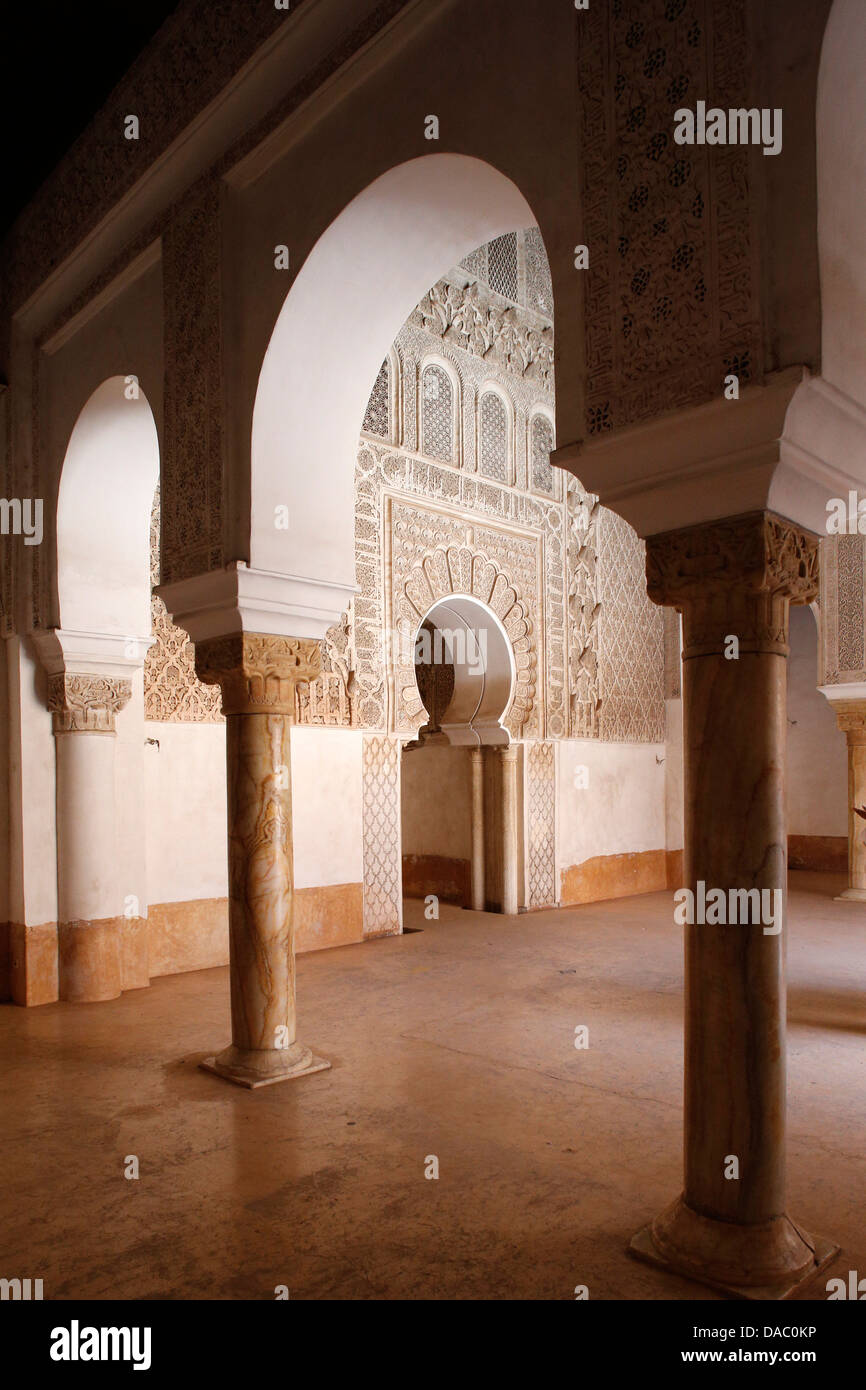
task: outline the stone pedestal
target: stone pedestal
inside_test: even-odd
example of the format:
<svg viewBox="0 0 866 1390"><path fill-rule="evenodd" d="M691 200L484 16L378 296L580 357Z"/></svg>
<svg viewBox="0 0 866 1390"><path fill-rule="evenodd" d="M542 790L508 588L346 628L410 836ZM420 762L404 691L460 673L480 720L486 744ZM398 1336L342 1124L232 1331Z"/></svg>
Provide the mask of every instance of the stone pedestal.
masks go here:
<svg viewBox="0 0 866 1390"><path fill-rule="evenodd" d="M839 728L846 736L848 764L848 885L837 899L866 903L866 820L855 813L855 807L866 808L866 686L841 683L836 686L820 687L834 710Z"/></svg>
<svg viewBox="0 0 866 1390"><path fill-rule="evenodd" d="M470 749L471 771L471 813L472 819L471 842L471 908L476 911L485 911L485 863L484 840L484 753L482 747Z"/></svg>
<svg viewBox="0 0 866 1390"><path fill-rule="evenodd" d="M632 1241L632 1252L644 1259L742 1297L784 1298L831 1259L837 1248L800 1231L785 1211L786 1042L783 916L769 921L775 903L784 904L787 871L784 790L786 735L786 669L789 602L811 601L817 589L817 539L772 514L760 512L648 538L647 591L655 602L677 607L683 614L683 702L685 781L685 885L700 902L699 884L724 891L726 925L697 921L685 927L685 1177L683 1194ZM770 890L756 922L740 898L734 915L730 890Z"/></svg>
<svg viewBox="0 0 866 1390"><path fill-rule="evenodd" d="M518 745L511 744L501 749L500 755L502 766L502 856L503 886L502 910L507 916L518 913L518 870L519 864L518 841L519 822L518 817Z"/></svg>
<svg viewBox="0 0 866 1390"><path fill-rule="evenodd" d="M251 1088L288 1080L330 1066L297 1040L293 916L292 818L289 728L294 718L296 684L314 679L320 667L320 647L316 641L248 633L196 643L196 668L202 681L220 684L227 731L230 962L232 1045L201 1065L226 1079Z"/></svg>
<svg viewBox="0 0 866 1390"><path fill-rule="evenodd" d="M118 997L123 987L122 951L124 918L120 913L120 888L116 880L117 847L115 825L115 714L131 699L132 681L79 672L51 675L48 688L56 751L56 801L58 872L58 982L60 999L78 1002L102 1001Z"/></svg>

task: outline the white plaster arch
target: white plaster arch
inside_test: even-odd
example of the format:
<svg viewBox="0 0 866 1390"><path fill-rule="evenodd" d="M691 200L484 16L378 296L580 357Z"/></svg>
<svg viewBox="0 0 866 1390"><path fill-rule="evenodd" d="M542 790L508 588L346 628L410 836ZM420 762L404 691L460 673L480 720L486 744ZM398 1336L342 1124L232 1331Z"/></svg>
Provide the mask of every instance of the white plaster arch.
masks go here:
<svg viewBox="0 0 866 1390"><path fill-rule="evenodd" d="M505 232L536 224L536 217L517 185L487 162L466 155L437 153L402 162L372 182L344 208L315 244L285 299L262 363L252 420L250 570L283 577L273 628L321 634L338 619L354 589L354 459L370 387L389 348L412 309L441 275L476 247ZM277 507L288 507L289 530L273 525Z"/></svg>
<svg viewBox="0 0 866 1390"><path fill-rule="evenodd" d="M451 700L440 720L440 727L452 746L502 746L511 742L509 732L502 722L513 697L516 675L516 667L510 641L502 622L489 606L474 596L454 594L436 601L425 614L416 634L416 643L425 624L430 624L442 635L444 654L454 669L455 683Z"/></svg>
<svg viewBox="0 0 866 1390"><path fill-rule="evenodd" d="M67 445L60 480L57 509L57 583L60 625L63 631L143 641L150 639L150 526L153 497L159 481L159 438L150 404L133 376L109 377L93 392L78 416Z"/></svg>

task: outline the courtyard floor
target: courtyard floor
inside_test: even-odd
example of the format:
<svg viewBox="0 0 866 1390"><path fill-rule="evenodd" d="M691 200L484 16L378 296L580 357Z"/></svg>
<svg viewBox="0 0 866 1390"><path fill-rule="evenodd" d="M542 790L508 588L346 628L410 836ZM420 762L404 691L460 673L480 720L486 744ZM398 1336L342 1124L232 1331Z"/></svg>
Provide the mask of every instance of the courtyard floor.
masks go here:
<svg viewBox="0 0 866 1390"><path fill-rule="evenodd" d="M570 1299L581 1283L593 1299L713 1299L710 1291L635 1262L625 1254L628 1238L681 1190L682 929L674 925L670 893L506 918L442 907L440 921L424 921L422 903L406 902L406 924L424 931L298 958L299 1034L333 1069L251 1093L198 1070L197 1062L229 1042L228 970L169 976L109 1004L0 1007L3 1107L0 1277L43 1278L45 1299L273 1299L276 1285L287 1285L292 1299ZM866 905L832 901L842 879L792 873L789 909L789 1211L803 1227L840 1242L843 1253L801 1298L826 1298L826 1278L866 1268ZM573 1046L577 1026L589 1028L589 1049ZM129 1155L139 1160L139 1180L123 1177ZM439 1179L424 1177L435 1155Z"/></svg>

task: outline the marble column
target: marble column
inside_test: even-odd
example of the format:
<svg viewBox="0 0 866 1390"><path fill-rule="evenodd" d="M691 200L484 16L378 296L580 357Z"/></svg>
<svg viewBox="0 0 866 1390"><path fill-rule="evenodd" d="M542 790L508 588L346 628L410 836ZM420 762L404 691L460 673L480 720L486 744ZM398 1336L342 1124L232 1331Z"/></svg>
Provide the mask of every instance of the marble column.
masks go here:
<svg viewBox="0 0 866 1390"><path fill-rule="evenodd" d="M866 690L861 684L841 684L821 687L822 692L828 699L834 711L839 729L845 734L847 746L848 777L848 886L836 899L866 902L866 820L855 813L854 807L866 808Z"/></svg>
<svg viewBox="0 0 866 1390"><path fill-rule="evenodd" d="M484 792L484 752L482 747L470 749L471 773L471 905L474 911L485 911L485 905Z"/></svg>
<svg viewBox="0 0 866 1390"><path fill-rule="evenodd" d="M507 916L518 913L518 867L519 863L518 840L518 745L510 744L500 750L502 769L502 860L503 884L502 910Z"/></svg>
<svg viewBox="0 0 866 1390"><path fill-rule="evenodd" d="M58 902L58 983L60 999L78 1002L102 1001L118 997L123 987L123 917L120 911L120 889L116 879L115 716L132 696L131 681L102 675L66 672L49 677L49 702L55 739Z"/></svg>
<svg viewBox="0 0 866 1390"><path fill-rule="evenodd" d="M314 641L251 633L196 642L196 668L201 680L221 686L227 741L230 964L232 1044L202 1066L244 1087L263 1086L327 1068L331 1064L316 1057L297 1038L293 912L292 816L290 760L290 728L294 720L296 685L314 678L320 669L320 646Z"/></svg>
<svg viewBox="0 0 866 1390"><path fill-rule="evenodd" d="M683 1194L632 1240L632 1252L659 1265L745 1297L781 1298L827 1263L837 1248L802 1232L785 1210L786 1041L783 914L773 920L774 907L784 905L787 872L784 786L786 746L786 676L789 602L810 602L817 589L817 538L764 511L650 537L647 543L647 588L652 601L677 607L683 614L683 703L685 783L685 887L693 892L697 919L702 890L722 889L727 921L732 890L769 890L757 921L740 907L732 914L749 920L725 925L697 920L685 926L685 1173Z"/></svg>

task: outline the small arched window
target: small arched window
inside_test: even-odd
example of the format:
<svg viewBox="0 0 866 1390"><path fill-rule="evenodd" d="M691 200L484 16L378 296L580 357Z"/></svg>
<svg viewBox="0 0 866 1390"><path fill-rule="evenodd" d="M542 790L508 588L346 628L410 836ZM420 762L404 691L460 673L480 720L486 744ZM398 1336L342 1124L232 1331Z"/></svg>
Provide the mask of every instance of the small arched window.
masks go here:
<svg viewBox="0 0 866 1390"><path fill-rule="evenodd" d="M509 469L509 437L507 408L502 398L496 391L488 390L482 395L479 406L480 418L479 440L480 472L485 476L506 484L510 482Z"/></svg>
<svg viewBox="0 0 866 1390"><path fill-rule="evenodd" d="M365 433L385 439L391 438L391 362L386 358L382 364L368 402L362 428Z"/></svg>
<svg viewBox="0 0 866 1390"><path fill-rule="evenodd" d="M430 457L451 463L455 462L454 419L454 390L450 374L438 364L432 363L424 367L421 378L421 452Z"/></svg>
<svg viewBox="0 0 866 1390"><path fill-rule="evenodd" d="M531 481L533 490L552 496L554 492L554 473L550 461L550 455L554 447L554 434L552 424L546 416L537 413L532 420L530 445L531 459Z"/></svg>

